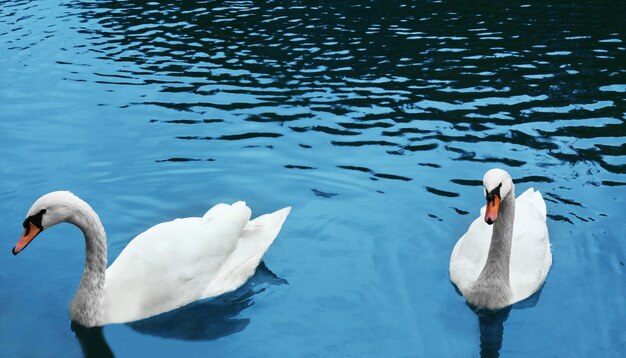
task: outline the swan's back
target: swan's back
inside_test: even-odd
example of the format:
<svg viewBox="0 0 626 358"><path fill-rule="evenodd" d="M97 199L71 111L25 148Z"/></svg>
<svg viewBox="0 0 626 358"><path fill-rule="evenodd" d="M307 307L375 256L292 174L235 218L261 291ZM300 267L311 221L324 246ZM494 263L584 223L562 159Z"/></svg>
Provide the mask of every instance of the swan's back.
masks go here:
<svg viewBox="0 0 626 358"><path fill-rule="evenodd" d="M511 304L527 298L539 289L544 282L552 262L546 219L546 205L540 193L530 188L516 199L515 217L511 250L509 279L511 289L513 293ZM460 290L465 295L479 276L486 263L493 227L484 222L485 207L482 207L480 216L470 225L468 230L455 245L450 260L450 274L451 280Z"/></svg>
<svg viewBox="0 0 626 358"><path fill-rule="evenodd" d="M130 242L106 272L104 307L105 323L117 323L133 321L171 310L200 299L214 296L237 288L253 274L262 256L278 233L290 210L286 209L249 221L251 212L244 202L238 202L232 205L219 204L210 209L202 218L185 218L159 224L142 233ZM268 225L250 226L255 222ZM257 221L267 216L273 219Z"/></svg>
<svg viewBox="0 0 626 358"><path fill-rule="evenodd" d="M516 200L516 213L510 265L510 279L513 296L512 301L517 302L527 298L539 289L545 280L552 262L548 230L546 222L547 216L546 205L540 193L530 188Z"/></svg>
<svg viewBox="0 0 626 358"><path fill-rule="evenodd" d="M540 192L536 191L532 188L529 188L521 195L516 199L516 204L523 201L533 206L542 216L545 222L547 218L547 208L542 196Z"/></svg>

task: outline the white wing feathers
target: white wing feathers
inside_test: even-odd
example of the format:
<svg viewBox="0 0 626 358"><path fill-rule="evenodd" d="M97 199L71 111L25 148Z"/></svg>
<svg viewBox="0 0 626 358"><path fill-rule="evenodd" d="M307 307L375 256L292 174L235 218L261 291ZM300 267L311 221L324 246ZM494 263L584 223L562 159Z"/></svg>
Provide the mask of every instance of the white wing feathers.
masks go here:
<svg viewBox="0 0 626 358"><path fill-rule="evenodd" d="M107 270L103 298L105 323L119 323L137 320L174 309L200 299L211 297L236 289L253 274L263 255L278 234L290 210L286 208L250 221L251 211L243 201L231 204L216 204L201 218L195 217L179 219L159 224L140 234L129 243Z"/></svg>
<svg viewBox="0 0 626 358"><path fill-rule="evenodd" d="M292 208L288 207L270 214L265 214L247 223L241 232L236 248L223 265L215 277L207 286L202 296L205 297L213 297L234 290L243 284L249 277L253 275L263 256L278 234L289 213Z"/></svg>

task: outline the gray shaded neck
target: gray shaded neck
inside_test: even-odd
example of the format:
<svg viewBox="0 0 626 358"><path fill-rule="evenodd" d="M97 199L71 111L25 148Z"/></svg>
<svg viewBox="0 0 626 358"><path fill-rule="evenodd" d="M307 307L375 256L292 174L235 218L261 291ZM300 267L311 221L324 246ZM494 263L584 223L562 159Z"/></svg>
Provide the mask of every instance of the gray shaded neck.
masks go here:
<svg viewBox="0 0 626 358"><path fill-rule="evenodd" d="M489 309L497 309L505 307L509 305L512 297L509 274L512 239L515 213L515 194L513 189L501 202L497 221L493 225L492 236L487 259L484 267L477 280L472 286L468 301L475 306L485 307Z"/></svg>
<svg viewBox="0 0 626 358"><path fill-rule="evenodd" d="M103 299L107 260L106 237L104 229L98 216L92 208L86 203L80 199L75 205L74 215L68 221L80 228L84 235L86 246L86 256L84 272L79 286L73 299L70 305L70 316L71 320L87 327L99 326L103 324L104 317L103 310Z"/></svg>

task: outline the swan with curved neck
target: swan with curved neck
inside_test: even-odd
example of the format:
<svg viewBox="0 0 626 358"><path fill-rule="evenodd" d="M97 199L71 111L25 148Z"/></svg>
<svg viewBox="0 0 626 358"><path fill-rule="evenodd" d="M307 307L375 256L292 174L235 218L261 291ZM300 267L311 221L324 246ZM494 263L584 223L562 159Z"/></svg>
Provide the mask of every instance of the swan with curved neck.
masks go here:
<svg viewBox="0 0 626 358"><path fill-rule="evenodd" d="M231 205L219 204L210 209L203 217L185 218L159 224L149 229L132 240L120 254L114 263L107 269L107 250L106 235L98 215L88 204L70 192L60 191L44 195L33 204L24 222L24 232L13 249L13 254L17 255L42 231L62 222L68 222L80 228L84 235L86 252L85 267L79 286L70 305L70 316L71 320L87 327L100 326L105 324L135 321L177 308L202 298L213 297L238 288L253 274L263 255L278 234L290 210L286 208L250 221L250 210L242 201Z"/></svg>
<svg viewBox="0 0 626 358"><path fill-rule="evenodd" d="M515 187L509 173L500 169L491 169L483 177L484 192L487 203L483 215L474 221L465 235L457 242L452 253L450 263L450 278L471 305L492 309L500 309L528 297L540 288L546 277L552 261L546 221L546 206L539 192L529 189L517 199L515 195Z"/></svg>

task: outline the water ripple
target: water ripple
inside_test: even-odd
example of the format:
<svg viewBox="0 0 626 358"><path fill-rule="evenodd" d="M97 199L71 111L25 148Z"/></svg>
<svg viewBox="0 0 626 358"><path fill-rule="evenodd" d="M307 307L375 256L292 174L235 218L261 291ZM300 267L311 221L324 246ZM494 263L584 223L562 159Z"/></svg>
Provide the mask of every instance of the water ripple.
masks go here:
<svg viewBox="0 0 626 358"><path fill-rule="evenodd" d="M467 2L374 0L322 2L270 0L266 1L81 1L46 2L4 1L0 7L1 68L0 91L2 142L13 154L0 158L7 175L6 188L20 188L26 184L43 186L47 179L62 187L78 177L89 183L118 190L145 190L142 194L180 194L184 185L164 188L163 180L196 184L196 190L256 195L244 190L269 183L281 187L281 196L300 201L304 215L325 215L330 203L340 205L360 197L364 208L380 211L379 200L398 210L388 215L422 215L429 234L445 237L436 244L452 246L449 230L461 230L460 226L440 225L463 215L474 216L482 185L480 175L495 165L509 170L520 187L536 186L548 201L550 222L561 229L555 240L573 237L584 245L564 254L594 265L617 262L619 231L609 233L604 241L592 236L605 231L605 222L621 217L626 170L626 110L624 4L618 1L516 4L501 1L486 7ZM393 236L380 249L366 238L345 252L370 246L365 263L381 261L398 266L405 247ZM38 171L46 163L53 168L47 174L55 179L25 178L23 172ZM363 224L343 221L334 228L340 232ZM605 254L597 263L579 253L591 251ZM419 216L406 216L407 232L414 230ZM436 251L412 239L420 254ZM594 277L618 278L622 266L611 266L612 275ZM315 231L330 236L321 217ZM94 172L84 178L80 173L82 162ZM416 356L459 356L437 351ZM310 232L300 232L300 243L308 243ZM176 204L157 202L152 207L172 207ZM357 234L385 236L383 230ZM568 232L591 232L588 239ZM617 248L609 253L606 244L610 239ZM382 352L347 353L383 356ZM346 204L338 220L345 220ZM428 202L428 210L415 209ZM340 239L326 241L339 246ZM607 337L588 335L600 341ZM119 239L112 247L121 249Z"/></svg>

